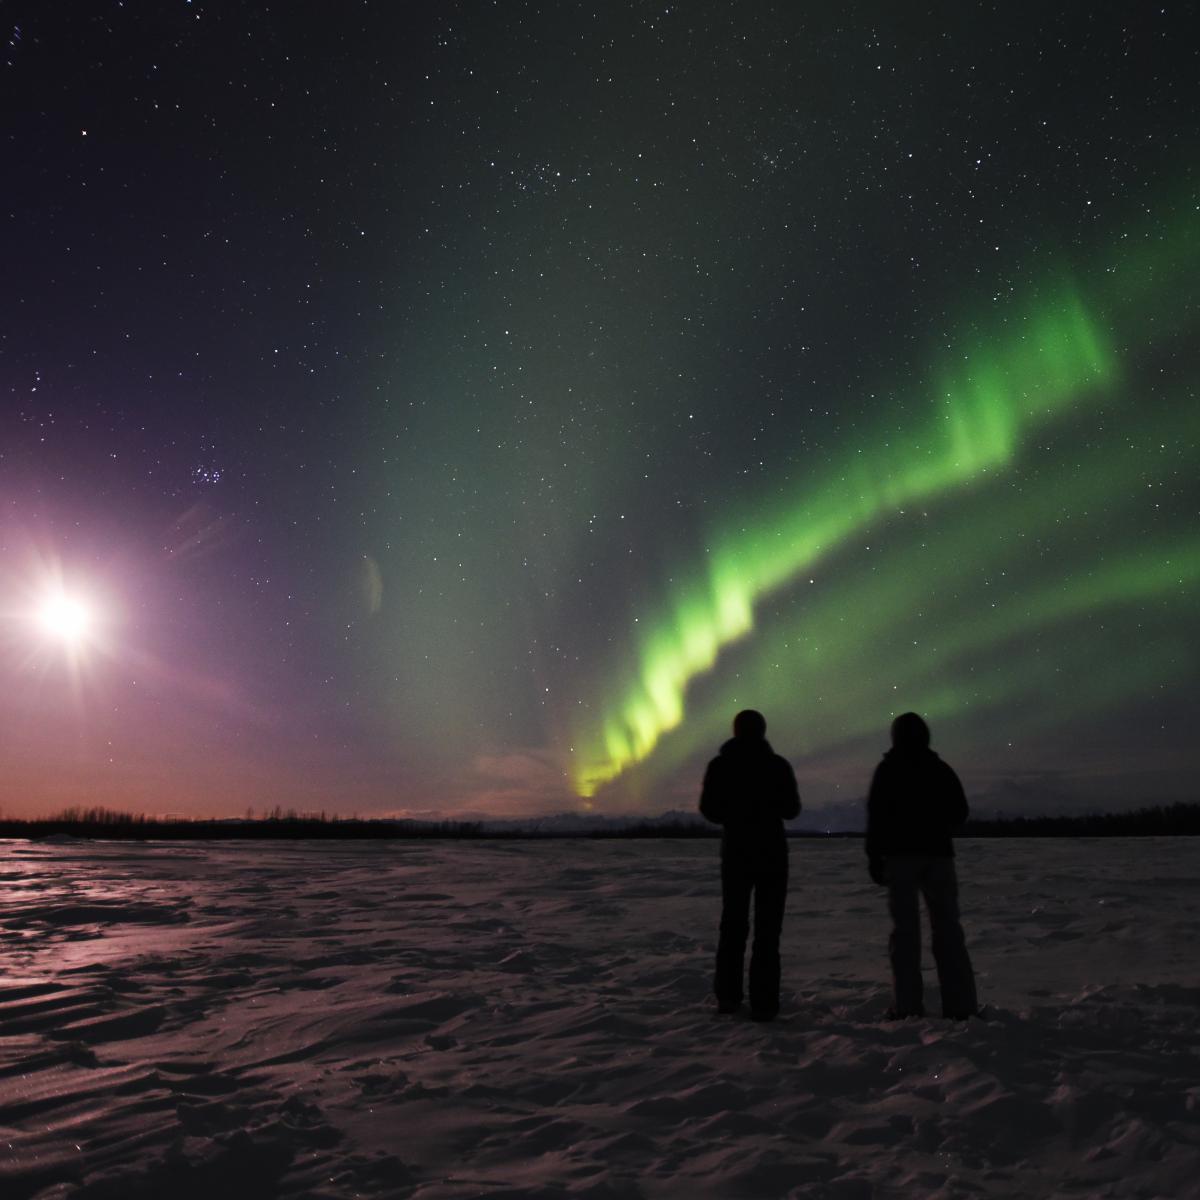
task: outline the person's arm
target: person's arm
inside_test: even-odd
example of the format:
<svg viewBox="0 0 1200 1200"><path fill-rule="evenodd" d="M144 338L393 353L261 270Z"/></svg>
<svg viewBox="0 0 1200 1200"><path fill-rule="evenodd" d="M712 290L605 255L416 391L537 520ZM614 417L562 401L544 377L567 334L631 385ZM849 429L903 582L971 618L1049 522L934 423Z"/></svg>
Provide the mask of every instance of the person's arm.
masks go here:
<svg viewBox="0 0 1200 1200"><path fill-rule="evenodd" d="M952 834L958 831L965 823L969 815L969 808L961 782L955 771L947 764L943 763L944 770L943 793L943 815L947 828L947 832Z"/></svg>
<svg viewBox="0 0 1200 1200"><path fill-rule="evenodd" d="M868 795L867 808L867 824L864 846L868 861L869 876L874 883L882 885L885 881L885 863L882 851L881 826L884 801L884 789L881 777L883 773L883 764L879 765L874 772Z"/></svg>
<svg viewBox="0 0 1200 1200"><path fill-rule="evenodd" d="M699 811L708 820L716 824L723 824L726 818L725 790L720 777L722 773L720 761L715 758L708 766L705 773L699 805Z"/></svg>
<svg viewBox="0 0 1200 1200"><path fill-rule="evenodd" d="M801 813L802 805L794 770L788 760L780 758L780 773L779 814L782 819L787 820L793 819Z"/></svg>

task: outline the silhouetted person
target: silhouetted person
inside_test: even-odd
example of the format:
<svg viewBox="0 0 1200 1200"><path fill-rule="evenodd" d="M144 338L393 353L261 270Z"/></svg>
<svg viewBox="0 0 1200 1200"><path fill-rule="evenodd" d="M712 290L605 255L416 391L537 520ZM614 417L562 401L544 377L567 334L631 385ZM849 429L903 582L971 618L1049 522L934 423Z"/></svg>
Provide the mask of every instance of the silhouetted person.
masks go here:
<svg viewBox="0 0 1200 1200"><path fill-rule="evenodd" d="M721 854L722 909L714 983L719 1013L735 1013L743 999L743 968L752 892L754 899L754 936L749 974L749 998L753 1018L768 1021L777 1015L780 1002L780 968L779 945L788 881L788 853L783 821L798 816L801 804L794 772L787 761L774 753L765 737L766 721L756 710L738 712L733 723L733 735L707 767L699 807L705 818L723 827Z"/></svg>
<svg viewBox="0 0 1200 1200"><path fill-rule="evenodd" d="M916 712L899 715L891 726L892 749L887 752L873 775L868 802L866 849L871 880L887 887L893 929L888 943L895 995L890 1017L924 1016L920 953L919 895L924 897L930 923L932 947L939 981L943 1016L963 1020L977 1012L976 984L960 921L952 835L968 818L968 804L956 772L929 748L929 727Z"/></svg>

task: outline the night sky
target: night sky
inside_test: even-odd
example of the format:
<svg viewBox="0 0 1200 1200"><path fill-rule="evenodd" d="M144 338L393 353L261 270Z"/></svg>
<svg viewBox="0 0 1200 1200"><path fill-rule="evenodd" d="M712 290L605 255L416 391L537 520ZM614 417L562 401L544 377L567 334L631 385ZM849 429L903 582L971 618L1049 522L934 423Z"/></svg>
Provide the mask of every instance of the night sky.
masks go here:
<svg viewBox="0 0 1200 1200"><path fill-rule="evenodd" d="M3 287L0 291L0 807L12 815L94 803L151 813L234 814L276 806L360 813L652 812L694 806L700 774L739 707L762 709L774 747L794 762L810 813L853 822L894 713L918 709L981 812L1121 807L1196 796L1200 461L1200 21L1191 5L618 3L298 3L38 2L3 5Z"/></svg>

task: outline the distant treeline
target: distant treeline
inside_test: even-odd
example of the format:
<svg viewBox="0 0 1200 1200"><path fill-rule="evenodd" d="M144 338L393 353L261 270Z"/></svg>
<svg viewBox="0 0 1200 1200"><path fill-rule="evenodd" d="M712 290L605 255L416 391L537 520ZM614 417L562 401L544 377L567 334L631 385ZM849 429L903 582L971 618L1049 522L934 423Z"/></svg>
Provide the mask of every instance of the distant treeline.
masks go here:
<svg viewBox="0 0 1200 1200"><path fill-rule="evenodd" d="M365 818L325 813L306 813L278 808L242 818L202 818L149 816L99 807L87 808L72 807L45 819L0 819L0 838L41 839L58 836L105 840L404 839L430 838L507 840L679 838L719 838L721 830L699 819L649 819L628 824L616 822L567 826L555 821L497 822L486 825L480 821ZM828 836L820 832L800 836Z"/></svg>
<svg viewBox="0 0 1200 1200"><path fill-rule="evenodd" d="M113 840L317 839L470 838L484 836L479 822L405 820L365 820L321 813L311 814L277 808L257 817L238 819L203 819L148 816L96 807L67 809L49 818L25 820L0 818L0 838L44 838L56 836Z"/></svg>
<svg viewBox="0 0 1200 1200"><path fill-rule="evenodd" d="M961 835L969 837L1075 837L1200 835L1200 804L1182 802L1164 806L1157 806L1117 813L1102 813L1068 816L1021 817L969 820Z"/></svg>
<svg viewBox="0 0 1200 1200"><path fill-rule="evenodd" d="M479 821L359 818L278 808L244 818L204 819L149 816L97 807L67 809L52 817L26 820L0 818L0 838L44 838L56 836L110 840L327 839L493 839L498 840L572 838L599 839L678 838L711 838L719 836L719 828L687 817L650 818L625 825L617 822L569 827L554 821L487 825ZM971 819L960 835L966 837L1075 837L1200 835L1200 803L1179 803L1124 812L1061 816ZM858 831L788 830L793 838L860 838Z"/></svg>

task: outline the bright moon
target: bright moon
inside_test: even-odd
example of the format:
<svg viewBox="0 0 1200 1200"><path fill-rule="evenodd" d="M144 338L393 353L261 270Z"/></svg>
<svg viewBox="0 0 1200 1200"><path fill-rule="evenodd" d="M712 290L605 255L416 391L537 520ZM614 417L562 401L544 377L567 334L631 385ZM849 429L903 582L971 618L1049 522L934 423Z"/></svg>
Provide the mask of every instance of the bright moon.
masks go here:
<svg viewBox="0 0 1200 1200"><path fill-rule="evenodd" d="M78 643L87 633L92 623L92 615L87 606L80 601L65 595L60 594L48 598L42 606L39 613L39 622L44 632L57 640L71 644Z"/></svg>

